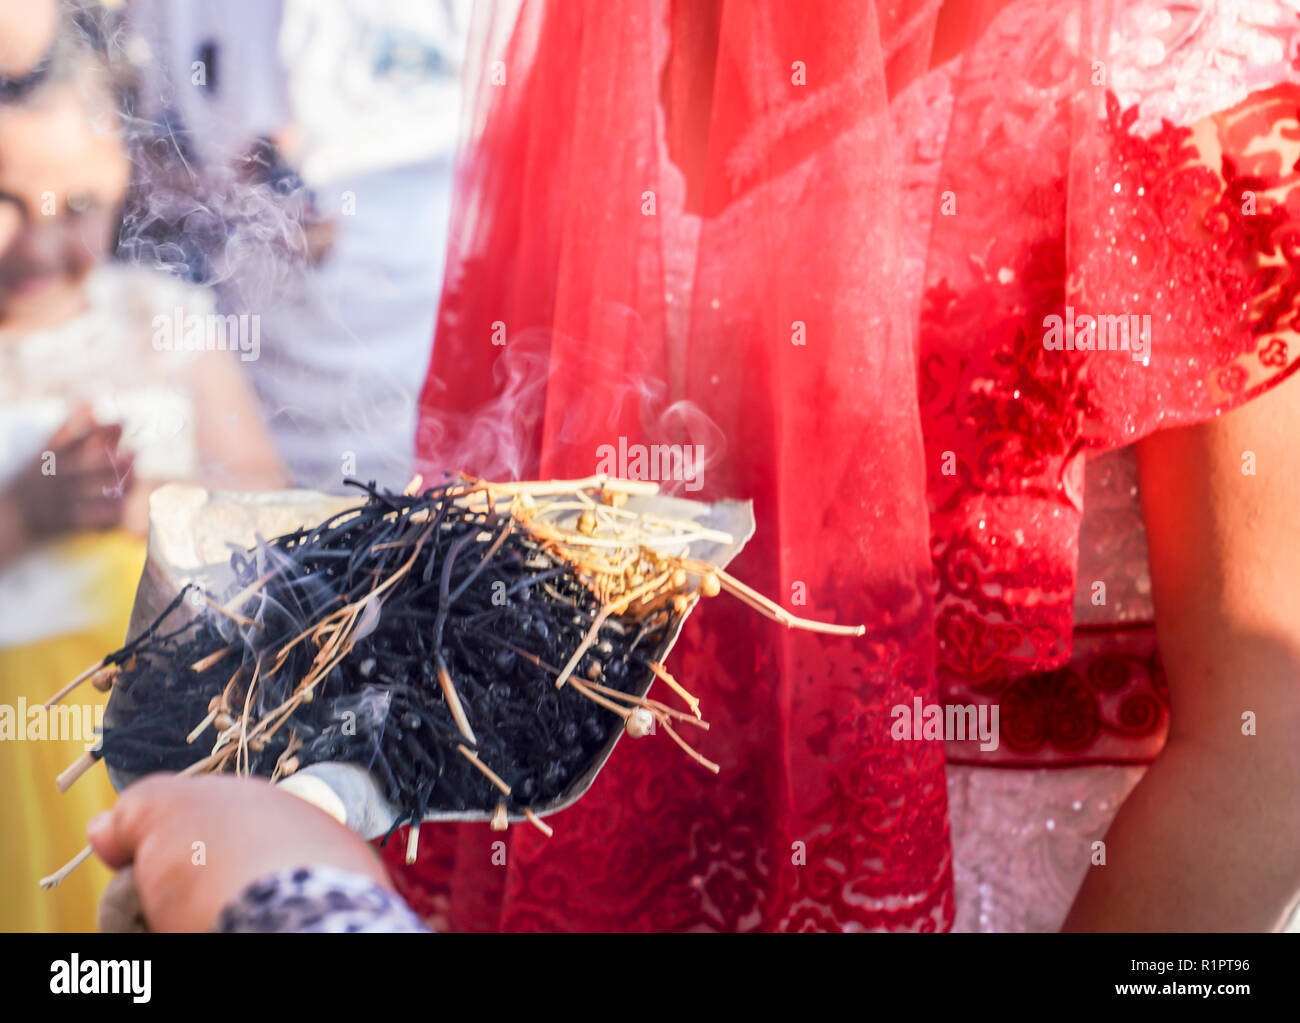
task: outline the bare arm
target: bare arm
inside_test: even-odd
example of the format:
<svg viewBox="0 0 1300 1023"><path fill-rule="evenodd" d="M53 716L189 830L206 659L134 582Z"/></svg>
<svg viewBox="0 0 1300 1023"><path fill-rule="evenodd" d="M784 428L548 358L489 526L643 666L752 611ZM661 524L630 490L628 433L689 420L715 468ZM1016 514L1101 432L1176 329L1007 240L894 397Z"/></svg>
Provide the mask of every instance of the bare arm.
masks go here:
<svg viewBox="0 0 1300 1023"><path fill-rule="evenodd" d="M204 353L196 364L195 385L201 482L207 485L241 489L273 489L287 485L286 473L263 422L255 394L238 358L233 353Z"/></svg>
<svg viewBox="0 0 1300 1023"><path fill-rule="evenodd" d="M1269 930L1283 926L1300 890L1300 440L1300 379L1294 378L1245 406L1206 424L1154 434L1138 447L1143 512L1147 528L1160 649L1169 680L1172 726L1166 747L1118 813L1106 837L1107 865L1093 866L1065 923L1065 930ZM1247 451L1254 454L1256 475L1243 474ZM1246 712L1254 714L1256 735L1244 734Z"/></svg>
<svg viewBox="0 0 1300 1023"><path fill-rule="evenodd" d="M235 355L227 352L210 352L197 357L192 372L198 465L191 482L214 489L251 490L272 490L287 486L287 475L265 426L254 394ZM130 496L127 514L127 525L142 536L148 532L148 495L164 480L142 479Z"/></svg>

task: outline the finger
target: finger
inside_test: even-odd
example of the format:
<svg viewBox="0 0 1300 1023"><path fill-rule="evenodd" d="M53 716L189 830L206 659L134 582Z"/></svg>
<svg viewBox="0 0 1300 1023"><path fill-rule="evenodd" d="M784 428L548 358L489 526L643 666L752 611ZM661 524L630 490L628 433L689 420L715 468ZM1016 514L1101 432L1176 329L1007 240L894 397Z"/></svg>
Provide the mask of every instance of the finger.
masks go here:
<svg viewBox="0 0 1300 1023"><path fill-rule="evenodd" d="M73 527L81 529L94 530L110 528L120 523L125 513L125 502L123 498L98 497L80 501L72 511L70 517Z"/></svg>
<svg viewBox="0 0 1300 1023"><path fill-rule="evenodd" d="M79 486L74 481L82 477L108 477L112 481L111 485L116 485L117 481L126 475L126 467L133 462L134 455L124 453L116 458L105 450L98 453L87 452L74 458L67 458L58 464L56 476L69 480L69 486Z"/></svg>
<svg viewBox="0 0 1300 1023"><path fill-rule="evenodd" d="M124 431L123 423L118 422L98 425L93 432L93 436L100 438L109 450L116 451Z"/></svg>
<svg viewBox="0 0 1300 1023"><path fill-rule="evenodd" d="M133 862L138 848L158 820L165 819L178 779L174 776L156 775L138 781L126 789L112 808L93 817L87 827L87 838L96 855L110 868L119 869Z"/></svg>
<svg viewBox="0 0 1300 1023"><path fill-rule="evenodd" d="M91 468L97 465L112 465L116 461L122 430L120 423L111 425L95 427L87 433L73 440L60 451L55 452L66 465L71 465L74 469Z"/></svg>
<svg viewBox="0 0 1300 1023"><path fill-rule="evenodd" d="M74 473L60 475L59 479L65 488L63 493L73 500L80 500L104 497L120 497L131 487L134 456L125 456L112 466L100 466L90 469L83 469Z"/></svg>
<svg viewBox="0 0 1300 1023"><path fill-rule="evenodd" d="M29 527L39 533L60 529L85 521L104 522L107 515L110 522L113 506L122 506L131 487L130 479L121 479L115 471L107 470L62 477L40 478L26 484L20 499Z"/></svg>
<svg viewBox="0 0 1300 1023"><path fill-rule="evenodd" d="M104 497L121 498L128 494L134 487L136 482L134 475L134 455L128 454L122 456L116 464L113 471L114 475L112 482L106 482L100 490Z"/></svg>
<svg viewBox="0 0 1300 1023"><path fill-rule="evenodd" d="M95 423L90 405L84 402L77 405L47 443L48 449L57 451L73 443L92 432L95 427Z"/></svg>
<svg viewBox="0 0 1300 1023"><path fill-rule="evenodd" d="M116 487L122 474L117 467L110 465L98 465L91 467L84 467L59 472L56 476L49 478L51 485L58 485L66 500L89 496L101 496L102 489Z"/></svg>
<svg viewBox="0 0 1300 1023"><path fill-rule="evenodd" d="M116 813L111 808L92 817L87 826L87 834L88 842L98 858L111 869L120 869L133 861L137 839L129 835L119 835L116 825Z"/></svg>

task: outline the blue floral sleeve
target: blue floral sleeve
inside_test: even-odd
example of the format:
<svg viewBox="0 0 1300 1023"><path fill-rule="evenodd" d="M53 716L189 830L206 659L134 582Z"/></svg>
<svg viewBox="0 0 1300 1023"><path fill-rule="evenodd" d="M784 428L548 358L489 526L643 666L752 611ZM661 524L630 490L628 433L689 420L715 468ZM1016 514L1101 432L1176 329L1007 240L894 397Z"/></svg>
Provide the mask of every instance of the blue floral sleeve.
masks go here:
<svg viewBox="0 0 1300 1023"><path fill-rule="evenodd" d="M379 886L365 876L325 866L305 866L286 870L252 884L225 907L213 930L225 933L270 932L274 933L303 932L356 933L365 932L429 932L418 916L394 893Z"/></svg>

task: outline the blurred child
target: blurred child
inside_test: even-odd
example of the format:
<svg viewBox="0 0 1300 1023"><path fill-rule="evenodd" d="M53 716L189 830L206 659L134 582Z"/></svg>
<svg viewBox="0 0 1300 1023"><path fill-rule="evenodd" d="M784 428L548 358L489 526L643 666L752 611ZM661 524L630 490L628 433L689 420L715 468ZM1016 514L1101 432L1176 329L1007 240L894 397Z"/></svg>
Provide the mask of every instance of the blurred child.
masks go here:
<svg viewBox="0 0 1300 1023"><path fill-rule="evenodd" d="M113 801L107 778L98 767L61 796L53 779L94 741L79 725L95 719L101 694L81 690L71 698L76 714L55 716L31 711L64 682L122 642L143 560L149 491L166 480L188 480L218 487L267 488L281 485L282 476L238 362L256 356L256 346L212 342L228 325L214 318L207 293L167 276L111 263L130 171L115 67L84 40L69 17L48 54L39 82L17 95L0 92L0 799L5 825L0 843L0 870L9 892L0 905L0 930L92 930L96 903L108 876L97 868L80 871L54 892L40 892L36 882L79 850L87 818ZM0 0L0 37L28 6Z"/></svg>

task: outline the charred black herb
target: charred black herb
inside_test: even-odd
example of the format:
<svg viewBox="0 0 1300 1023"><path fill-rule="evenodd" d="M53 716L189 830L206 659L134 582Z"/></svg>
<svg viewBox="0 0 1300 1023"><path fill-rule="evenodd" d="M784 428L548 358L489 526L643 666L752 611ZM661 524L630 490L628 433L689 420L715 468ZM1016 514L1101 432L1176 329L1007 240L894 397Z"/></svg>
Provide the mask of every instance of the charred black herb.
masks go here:
<svg viewBox="0 0 1300 1023"><path fill-rule="evenodd" d="M132 774L186 769L202 758L245 713L249 722L266 722L291 700L321 651L310 631L329 614L362 600L417 552L408 571L356 624L352 648L275 729L267 727L234 754L240 771L271 777L320 761L348 761L370 768L406 824L432 811L493 811L503 799L511 814L554 802L588 770L626 720L571 685L556 687L557 676L603 609L600 600L573 569L509 517L488 506L473 510L458 502L465 486L448 485L411 496L379 491L370 485L364 503L309 530L296 531L231 557L238 586L256 588L256 597L231 617L210 611L183 622L188 592L183 592L144 634L104 660L118 666L113 708L99 754L115 769ZM623 693L645 692L652 662L674 619L664 614L630 625L608 616L574 676ZM459 726L438 675L445 669L472 731L472 742ZM507 796L460 749L463 745L510 787Z"/></svg>
<svg viewBox="0 0 1300 1023"><path fill-rule="evenodd" d="M625 510L630 495L654 495L655 484L593 476L588 479L504 484L464 478L417 494L397 494L349 481L367 494L363 503L320 523L231 555L237 592L222 603L187 586L142 634L66 684L45 703L51 707L85 682L113 691L101 746L62 771L56 783L63 791L100 758L121 772L232 770L277 778L320 761L354 762L370 769L399 813L392 830L411 821L407 858L414 858L421 818L434 811L490 815L494 829L518 812L549 834L533 809L551 810L606 752L620 728L639 738L658 727L699 763L715 773L720 769L690 747L673 727L686 722L706 729L697 701L659 662L695 600L725 592L785 626L841 636L862 636L865 627L822 623L791 614L709 561L690 556L698 540L734 554L737 538L699 521ZM92 855L89 845L40 884L53 888ZM674 692L689 712L646 697L653 676ZM188 596L205 612L194 617L184 605Z"/></svg>

